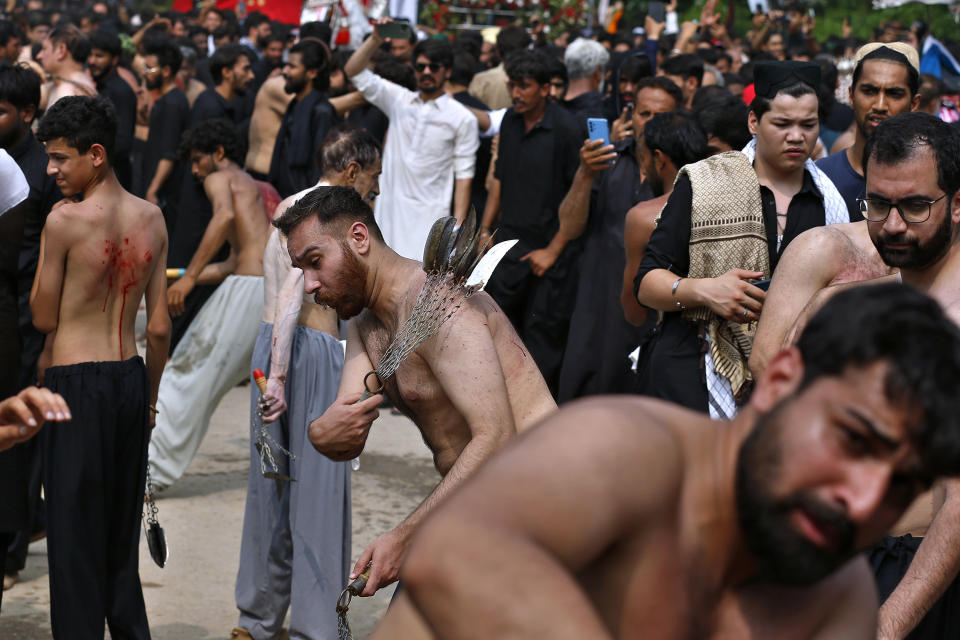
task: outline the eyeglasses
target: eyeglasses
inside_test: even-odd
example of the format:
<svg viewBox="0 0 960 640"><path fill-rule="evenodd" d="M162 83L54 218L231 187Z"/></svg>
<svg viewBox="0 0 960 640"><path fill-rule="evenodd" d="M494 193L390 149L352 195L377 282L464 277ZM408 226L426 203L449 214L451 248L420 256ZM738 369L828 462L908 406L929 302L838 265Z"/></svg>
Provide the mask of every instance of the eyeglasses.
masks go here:
<svg viewBox="0 0 960 640"><path fill-rule="evenodd" d="M908 223L922 223L930 218L933 205L947 196L945 194L934 200L926 200L918 198L911 198L897 202L893 202L876 198L857 198L858 206L860 211L869 222L882 222L886 221L892 209L896 208L901 218Z"/></svg>
<svg viewBox="0 0 960 640"><path fill-rule="evenodd" d="M144 70L145 73L150 74L154 73L161 70L162 67L158 65L159 66L151 67L145 67Z"/></svg>
<svg viewBox="0 0 960 640"><path fill-rule="evenodd" d="M445 66L438 63L430 63L417 63L413 65L415 70L419 73L423 73L428 67L431 72L435 73L441 70Z"/></svg>

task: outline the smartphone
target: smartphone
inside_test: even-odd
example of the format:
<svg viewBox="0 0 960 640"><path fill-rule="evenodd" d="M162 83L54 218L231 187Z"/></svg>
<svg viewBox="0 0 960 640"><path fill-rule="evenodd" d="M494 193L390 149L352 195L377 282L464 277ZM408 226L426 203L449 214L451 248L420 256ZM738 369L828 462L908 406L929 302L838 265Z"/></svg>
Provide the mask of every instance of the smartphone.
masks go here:
<svg viewBox="0 0 960 640"><path fill-rule="evenodd" d="M771 280L772 279L765 279L757 281L750 283L754 286L764 291L768 290Z"/></svg>
<svg viewBox="0 0 960 640"><path fill-rule="evenodd" d="M404 22L391 22L378 26L378 34L383 38L409 40L412 33L410 25Z"/></svg>
<svg viewBox="0 0 960 640"><path fill-rule="evenodd" d="M630 102L625 105L626 113L626 119L628 122L632 120L634 104Z"/></svg>
<svg viewBox="0 0 960 640"><path fill-rule="evenodd" d="M664 2L655 1L648 3L648 15L657 22L661 23L665 22L665 15L666 11Z"/></svg>
<svg viewBox="0 0 960 640"><path fill-rule="evenodd" d="M601 146L606 146L610 144L609 127L606 119L602 118L588 118L587 123L588 136L590 140L603 140L605 143Z"/></svg>

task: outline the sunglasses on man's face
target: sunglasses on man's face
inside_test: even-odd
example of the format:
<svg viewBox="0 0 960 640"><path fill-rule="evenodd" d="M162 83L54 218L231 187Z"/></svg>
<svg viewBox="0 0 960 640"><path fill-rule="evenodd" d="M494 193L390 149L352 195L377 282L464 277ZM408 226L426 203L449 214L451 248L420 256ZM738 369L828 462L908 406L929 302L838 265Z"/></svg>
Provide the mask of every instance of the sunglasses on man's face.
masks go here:
<svg viewBox="0 0 960 640"><path fill-rule="evenodd" d="M439 71L443 68L443 65L438 63L417 63L413 65L415 70L419 73L423 73L428 67L431 72L435 73Z"/></svg>

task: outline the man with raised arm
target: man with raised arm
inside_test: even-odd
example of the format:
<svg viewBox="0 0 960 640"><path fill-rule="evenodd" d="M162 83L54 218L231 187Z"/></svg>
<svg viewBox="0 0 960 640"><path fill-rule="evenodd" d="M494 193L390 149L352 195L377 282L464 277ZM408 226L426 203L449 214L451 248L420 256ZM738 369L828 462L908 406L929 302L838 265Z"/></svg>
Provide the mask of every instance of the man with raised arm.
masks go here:
<svg viewBox="0 0 960 640"><path fill-rule="evenodd" d="M351 537L350 522L350 472L347 461L332 461L313 449L307 436L310 422L320 417L335 399L343 363L343 351L338 341L337 314L305 294L303 272L291 265L285 238L274 228L264 251L264 309L250 367L267 372L267 391L259 407L260 390L251 384L251 459L235 598L240 616L230 638L272 638L279 633L289 606L289 632L307 637L334 637L337 623L333 608L314 605L335 600L349 570ZM380 147L365 130L337 128L327 136L318 156L322 179L316 186L351 186L369 202L379 193ZM279 473L295 480L278 495L274 480L264 477L257 442L261 429L259 409L272 439L297 457L293 462L274 448ZM310 190L290 196L279 204L275 216L279 216ZM288 539L290 544L279 546L271 543L278 538Z"/></svg>
<svg viewBox="0 0 960 640"><path fill-rule="evenodd" d="M934 300L905 286L887 285L847 292L833 299L811 322L797 346L780 351L759 381L746 406L732 421L717 421L690 410L646 398L616 397L578 402L552 415L491 461L426 520L415 538L401 575L407 592L437 639L686 639L877 640L877 591L862 551L880 539L931 479L960 474L960 333ZM391 633L384 622L381 638L409 637Z"/></svg>
<svg viewBox="0 0 960 640"><path fill-rule="evenodd" d="M197 314L170 358L158 399L159 418L150 445L150 463L155 487L166 488L182 475L198 449L219 401L228 390L249 376L249 366L263 304L263 253L269 230L269 220L260 190L255 181L241 168L242 148L234 127L228 120L207 121L188 131L180 150L190 158L193 174L201 180L213 208L213 214L198 248L178 281L170 286L167 296L171 314L177 315L183 311L186 297L197 284L221 283ZM226 241L232 250L226 262L210 263Z"/></svg>
<svg viewBox="0 0 960 640"><path fill-rule="evenodd" d="M368 70L370 59L384 41L379 32L388 18L380 21L368 39L357 49L346 63L344 71L367 101L385 113L390 121L391 135L387 137L383 157L384 174L382 184L383 197L376 203L376 219L383 232L387 245L405 258L420 259L424 243L434 221L451 213L462 223L467 214L479 140L476 119L468 109L445 93L444 84L453 65L453 52L450 43L436 40L420 41L413 49L413 60L418 89L415 93Z"/></svg>
<svg viewBox="0 0 960 640"><path fill-rule="evenodd" d="M123 191L110 164L117 124L112 105L104 98L67 96L49 109L38 129L38 138L46 144L49 171L68 200L50 212L42 235L39 264L30 301L35 327L48 334L49 366L45 373L45 385L66 400L73 418L70 424L50 425L42 434L43 468L47 513L47 544L50 578L52 631L54 638L103 638L105 617L113 638L150 638L138 571L138 544L149 434L156 414L155 404L168 346L170 325L166 299L166 232L160 209ZM138 354L134 336L138 303L146 294L147 354L146 366Z"/></svg>
<svg viewBox="0 0 960 640"><path fill-rule="evenodd" d="M435 467L444 478L419 507L395 528L381 535L359 557L351 577L359 575L370 561L373 569L362 595L367 596L396 580L412 533L428 512L516 433L555 409L555 404L538 369L504 313L486 294L479 293L466 300L456 314L400 364L395 376L382 382L393 404L416 423L434 456ZM290 207L274 224L287 236L287 247L294 266L303 269L306 292L314 295L315 302L335 308L341 318L354 318L348 328L346 359L337 398L322 416L310 423L309 439L317 450L335 460L350 460L361 453L382 397L380 393L361 401L365 375L372 371L396 333L409 316L426 276L419 262L401 257L384 243L370 208L355 190L343 187L319 187Z"/></svg>

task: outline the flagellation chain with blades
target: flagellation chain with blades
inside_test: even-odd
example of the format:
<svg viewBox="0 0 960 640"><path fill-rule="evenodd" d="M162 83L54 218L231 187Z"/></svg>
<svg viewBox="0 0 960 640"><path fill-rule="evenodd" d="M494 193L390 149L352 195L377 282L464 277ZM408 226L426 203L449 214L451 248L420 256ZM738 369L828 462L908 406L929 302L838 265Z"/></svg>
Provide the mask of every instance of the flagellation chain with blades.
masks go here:
<svg viewBox="0 0 960 640"><path fill-rule="evenodd" d="M449 216L437 220L431 228L424 248L423 263L426 278L409 317L401 326L381 357L376 368L365 375L363 400L383 390L383 383L394 375L401 363L421 344L437 332L443 324L455 314L465 300L482 288L482 284L466 285L467 280L492 240L488 238L481 247L475 211L472 207L465 221L457 230L455 218Z"/></svg>
<svg viewBox="0 0 960 640"><path fill-rule="evenodd" d="M292 461L297 456L281 446L269 433L263 419L264 400L267 389L267 382L266 377L262 370L256 368L252 373L261 395L257 410L258 433L255 445L260 457L261 472L263 477L275 480L278 499L282 496L283 482L293 482L294 479L280 472L275 453L271 445L275 446L279 453L287 455Z"/></svg>

